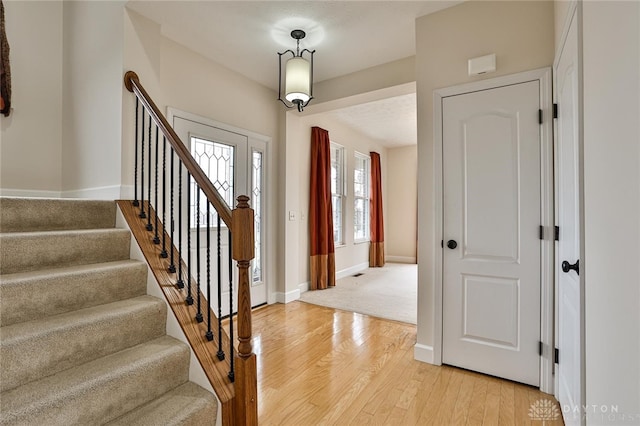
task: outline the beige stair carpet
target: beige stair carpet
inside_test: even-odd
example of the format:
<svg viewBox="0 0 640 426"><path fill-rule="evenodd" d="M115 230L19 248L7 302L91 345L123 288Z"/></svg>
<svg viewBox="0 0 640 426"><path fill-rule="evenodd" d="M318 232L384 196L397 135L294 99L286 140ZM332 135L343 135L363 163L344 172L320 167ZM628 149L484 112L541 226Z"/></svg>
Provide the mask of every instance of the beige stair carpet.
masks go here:
<svg viewBox="0 0 640 426"><path fill-rule="evenodd" d="M147 265L129 258L131 236L128 230L115 229L116 204L106 201L0 198L0 425L159 425L212 425L216 422L217 400L210 392L188 381L190 354L188 346L166 335L167 303L146 294Z"/></svg>

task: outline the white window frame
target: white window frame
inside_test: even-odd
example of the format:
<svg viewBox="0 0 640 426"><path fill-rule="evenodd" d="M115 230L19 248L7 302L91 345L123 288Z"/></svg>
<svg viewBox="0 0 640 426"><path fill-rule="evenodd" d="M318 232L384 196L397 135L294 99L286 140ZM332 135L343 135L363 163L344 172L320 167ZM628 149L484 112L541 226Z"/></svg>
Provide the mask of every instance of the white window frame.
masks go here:
<svg viewBox="0 0 640 426"><path fill-rule="evenodd" d="M354 162L354 174L353 178L354 186L354 244L361 243L370 242L370 178L371 180L370 171L371 163L370 156L356 151L354 154L355 161ZM358 210L357 205L359 200L364 200L364 208L365 210L363 215L364 223L364 237L358 238L358 233L356 227L356 222L355 218ZM355 188L356 180L356 174L359 170L358 165L359 160L364 161L364 166L363 175L365 179L364 192L364 196L358 194Z"/></svg>
<svg viewBox="0 0 640 426"><path fill-rule="evenodd" d="M333 167L334 157L334 152L336 152L339 156L337 163L341 176L338 177L338 182L336 182L336 190L334 193L334 188L333 181L331 187L332 205L332 209L335 219L335 209L334 198L340 198L341 210L337 220L341 221L337 224L335 220L333 224L334 228L334 246L338 247L346 245L344 229L347 194L346 177L347 173L346 164L345 147L332 141L330 144L331 154L331 162ZM331 179L333 180L333 175Z"/></svg>

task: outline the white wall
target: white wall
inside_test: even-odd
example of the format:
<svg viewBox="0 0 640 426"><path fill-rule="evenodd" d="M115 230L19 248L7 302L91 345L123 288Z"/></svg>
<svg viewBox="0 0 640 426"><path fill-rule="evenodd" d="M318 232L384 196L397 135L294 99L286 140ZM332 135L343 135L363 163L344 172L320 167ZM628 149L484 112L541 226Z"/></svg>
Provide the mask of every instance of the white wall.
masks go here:
<svg viewBox="0 0 640 426"><path fill-rule="evenodd" d="M121 196L121 158L122 76L124 39L123 18L124 2L119 1L103 2L64 2L63 29L64 46L63 51L63 122L62 155L63 159L62 186L67 196L115 199Z"/></svg>
<svg viewBox="0 0 640 426"><path fill-rule="evenodd" d="M402 147L387 149L387 165L386 172L387 187L386 202L389 207L385 212L385 252L387 260L408 263L416 263L417 249L417 145Z"/></svg>
<svg viewBox="0 0 640 426"><path fill-rule="evenodd" d="M10 195L59 196L62 185L61 147L62 143L62 20L63 2L53 1L34 2L4 1L7 39L10 45L10 57L12 76L12 114L8 117L1 116L0 161L0 194Z"/></svg>
<svg viewBox="0 0 640 426"><path fill-rule="evenodd" d="M640 2L598 2L584 1L583 6L584 183L585 230L584 235L585 254L581 262L581 272L585 278L585 303L586 405L618 406L619 416L602 417L600 410L587 410L587 424L602 424L608 422L623 424L640 423L640 126Z"/></svg>
<svg viewBox="0 0 640 426"><path fill-rule="evenodd" d="M424 348L423 359L428 359L426 353L432 348L434 335L434 273L435 251L440 249L441 236L434 234L435 219L433 113L433 93L435 89L552 65L554 54L554 7L552 2L543 1L501 2L489 2L480 1L465 3L416 19L416 66L417 88L418 150L418 325L417 347ZM491 53L497 54L497 72L473 77L467 76L467 59Z"/></svg>

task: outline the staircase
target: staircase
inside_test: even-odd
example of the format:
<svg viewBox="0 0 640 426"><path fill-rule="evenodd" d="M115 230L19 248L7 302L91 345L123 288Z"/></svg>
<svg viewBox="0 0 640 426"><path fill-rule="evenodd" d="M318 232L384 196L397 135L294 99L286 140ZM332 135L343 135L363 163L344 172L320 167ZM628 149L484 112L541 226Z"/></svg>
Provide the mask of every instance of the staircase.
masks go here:
<svg viewBox="0 0 640 426"><path fill-rule="evenodd" d="M129 258L131 232L115 228L116 206L114 202L101 201L0 198L0 425L161 425L212 425L216 423L217 401L211 393L189 381L190 350L187 345L165 334L167 310L165 301L146 295L147 265Z"/></svg>

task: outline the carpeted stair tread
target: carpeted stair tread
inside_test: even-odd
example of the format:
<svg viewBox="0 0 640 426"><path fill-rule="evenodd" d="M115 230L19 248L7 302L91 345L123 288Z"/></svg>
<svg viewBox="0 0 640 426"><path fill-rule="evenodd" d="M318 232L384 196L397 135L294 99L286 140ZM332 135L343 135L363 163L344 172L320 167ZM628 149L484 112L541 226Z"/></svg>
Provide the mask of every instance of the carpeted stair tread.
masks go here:
<svg viewBox="0 0 640 426"><path fill-rule="evenodd" d="M4 392L0 396L2 407L0 414L0 425L40 424L48 426L78 424L103 424L119 417L135 408L155 399L188 380L189 358L189 351L186 345L170 337L165 336L76 367Z"/></svg>
<svg viewBox="0 0 640 426"><path fill-rule="evenodd" d="M0 244L2 248L0 255L0 270L1 274L7 274L74 265L100 263L104 262L129 259L130 241L130 231L123 229L96 229L92 230L82 230L16 233L0 233Z"/></svg>
<svg viewBox="0 0 640 426"><path fill-rule="evenodd" d="M76 229L86 229L111 228L115 227L116 209L115 201L73 199L18 198L8 197L0 197L0 232L16 232Z"/></svg>
<svg viewBox="0 0 640 426"><path fill-rule="evenodd" d="M146 294L147 265L134 259L96 264L72 266L20 273L0 275L0 325L4 326L54 315L134 297Z"/></svg>
<svg viewBox="0 0 640 426"><path fill-rule="evenodd" d="M165 333L167 308L165 303L157 298L145 295L138 297L17 324L0 328L0 358L5 365L12 365L11 369L3 368L0 372L0 390L4 391L43 377L56 373L161 336Z"/></svg>
<svg viewBox="0 0 640 426"><path fill-rule="evenodd" d="M192 382L187 382L152 401L107 424L107 426L153 426L157 425L170 426L178 425L183 426L195 426L216 425L217 400L211 393Z"/></svg>

